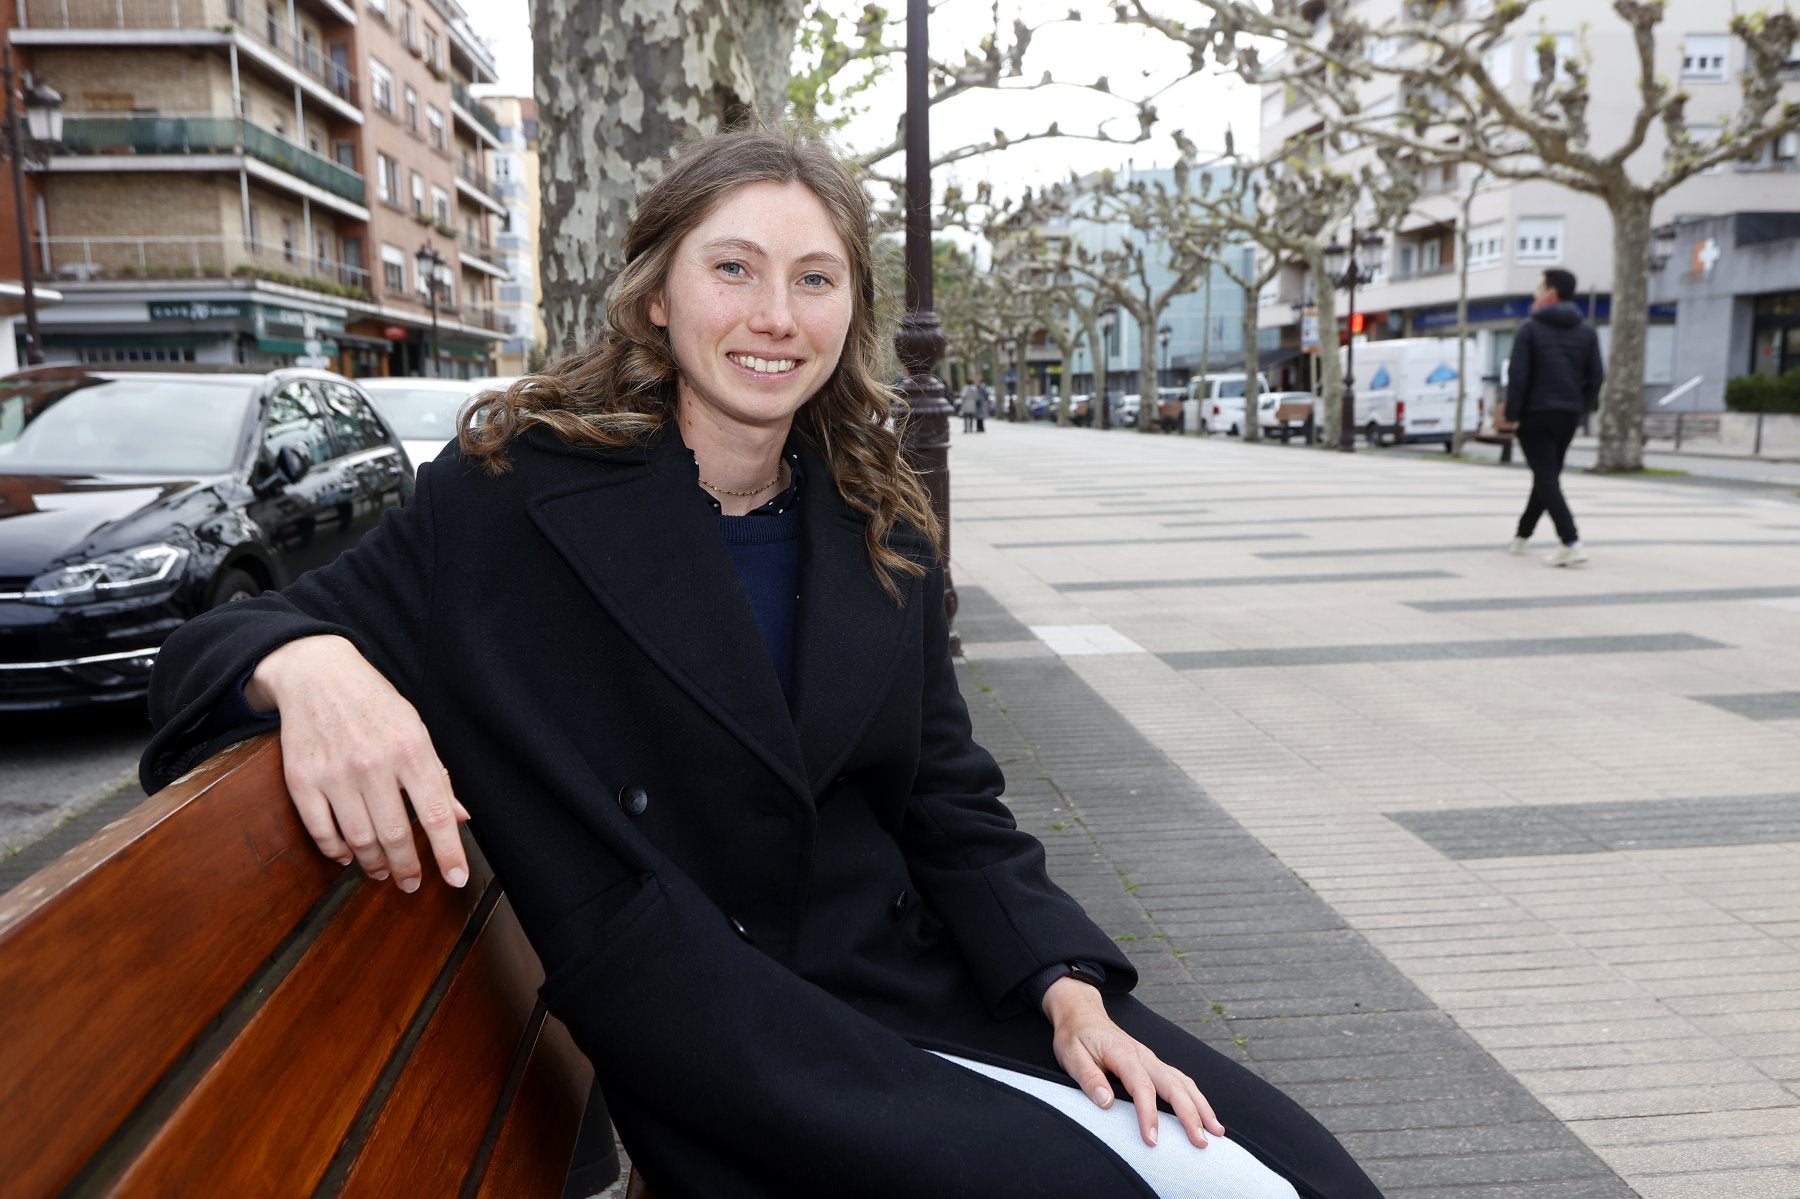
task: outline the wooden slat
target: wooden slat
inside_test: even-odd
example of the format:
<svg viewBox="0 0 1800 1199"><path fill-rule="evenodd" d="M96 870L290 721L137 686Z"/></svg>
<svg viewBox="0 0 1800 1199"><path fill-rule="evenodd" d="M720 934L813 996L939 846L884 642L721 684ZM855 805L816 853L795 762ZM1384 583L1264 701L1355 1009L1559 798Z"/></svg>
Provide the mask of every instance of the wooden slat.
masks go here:
<svg viewBox="0 0 1800 1199"><path fill-rule="evenodd" d="M7 1196L35 1199L59 1191L339 878L343 870L317 853L286 798L276 740L272 735L229 750L137 808L0 899L0 1173Z"/></svg>
<svg viewBox="0 0 1800 1199"><path fill-rule="evenodd" d="M459 937L485 883L478 879L456 891L429 875L420 892L406 896L389 884L362 883L318 938L205 1073L107 1194L152 1199L193 1195L305 1195L314 1188Z"/></svg>
<svg viewBox="0 0 1800 1199"><path fill-rule="evenodd" d="M455 1196L486 1135L534 1009L543 971L504 899L494 909L394 1085L338 1193L348 1199L387 1199L395 1195Z"/></svg>
<svg viewBox="0 0 1800 1199"><path fill-rule="evenodd" d="M558 1019L546 1015L477 1193L479 1199L517 1199L522 1196L558 1196L570 1162L592 1078L592 1068Z"/></svg>

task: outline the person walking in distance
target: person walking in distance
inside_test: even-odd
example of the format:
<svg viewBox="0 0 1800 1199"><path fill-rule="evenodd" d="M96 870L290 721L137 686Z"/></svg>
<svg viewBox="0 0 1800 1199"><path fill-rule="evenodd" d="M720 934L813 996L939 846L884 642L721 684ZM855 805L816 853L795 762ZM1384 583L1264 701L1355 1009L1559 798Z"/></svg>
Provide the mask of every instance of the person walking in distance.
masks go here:
<svg viewBox="0 0 1800 1199"><path fill-rule="evenodd" d="M958 410L962 418L964 433L971 433L975 431L976 416L980 400L980 387L972 380L964 385L960 392Z"/></svg>
<svg viewBox="0 0 1800 1199"><path fill-rule="evenodd" d="M1558 568L1585 563L1587 556L1559 482L1566 453L1585 411L1597 401L1604 370L1597 334L1570 300L1576 291L1576 276L1564 269L1548 269L1533 292L1533 309L1516 333L1510 359L1504 416L1497 426L1499 432L1515 431L1533 477L1532 489L1509 549L1513 554L1523 554L1542 514L1549 513L1561 544L1545 561Z"/></svg>

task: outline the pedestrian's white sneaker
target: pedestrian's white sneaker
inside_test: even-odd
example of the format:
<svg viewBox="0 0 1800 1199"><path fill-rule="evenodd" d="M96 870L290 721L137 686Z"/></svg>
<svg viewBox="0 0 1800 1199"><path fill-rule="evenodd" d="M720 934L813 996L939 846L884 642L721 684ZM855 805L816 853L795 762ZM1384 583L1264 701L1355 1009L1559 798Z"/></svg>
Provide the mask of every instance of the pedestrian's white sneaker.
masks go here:
<svg viewBox="0 0 1800 1199"><path fill-rule="evenodd" d="M1579 541L1560 546L1545 559L1548 566L1555 567L1564 567L1582 564L1588 561L1588 556Z"/></svg>
<svg viewBox="0 0 1800 1199"><path fill-rule="evenodd" d="M1525 555L1528 551L1528 539L1521 537L1515 536L1510 542L1507 548L1508 552L1513 555Z"/></svg>

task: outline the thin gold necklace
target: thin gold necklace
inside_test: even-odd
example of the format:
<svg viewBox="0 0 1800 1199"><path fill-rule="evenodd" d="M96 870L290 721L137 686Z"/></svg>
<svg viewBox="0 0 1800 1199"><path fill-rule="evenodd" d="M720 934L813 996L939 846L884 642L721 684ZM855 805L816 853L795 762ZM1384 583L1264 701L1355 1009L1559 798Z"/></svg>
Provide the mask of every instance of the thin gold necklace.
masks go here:
<svg viewBox="0 0 1800 1199"><path fill-rule="evenodd" d="M716 486L703 479L699 480L702 486L717 494L739 498L749 497L758 495L774 487L782 480L782 466L779 462L776 476L764 484L747 491L735 491Z"/></svg>

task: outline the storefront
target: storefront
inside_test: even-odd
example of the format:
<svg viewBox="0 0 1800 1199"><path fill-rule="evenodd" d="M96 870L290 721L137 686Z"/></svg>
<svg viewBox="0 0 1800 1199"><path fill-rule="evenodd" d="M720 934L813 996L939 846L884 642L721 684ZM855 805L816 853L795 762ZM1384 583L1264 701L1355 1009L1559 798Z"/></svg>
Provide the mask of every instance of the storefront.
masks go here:
<svg viewBox="0 0 1800 1199"><path fill-rule="evenodd" d="M43 325L46 358L48 362L118 367L194 364L236 365L256 370L295 365L334 365L344 327L345 309L326 305L314 307L245 296L241 291L229 297L121 297L116 293L83 294L71 288L65 302Z"/></svg>

